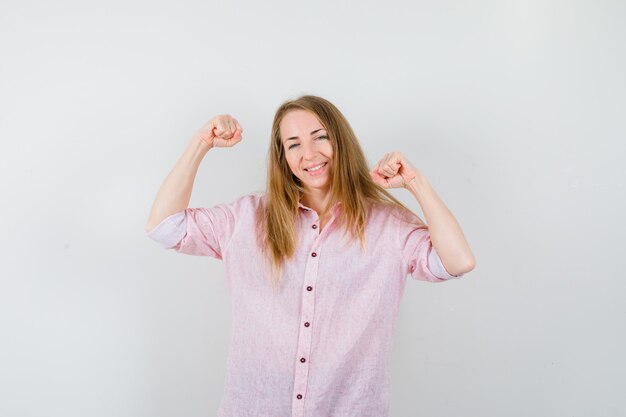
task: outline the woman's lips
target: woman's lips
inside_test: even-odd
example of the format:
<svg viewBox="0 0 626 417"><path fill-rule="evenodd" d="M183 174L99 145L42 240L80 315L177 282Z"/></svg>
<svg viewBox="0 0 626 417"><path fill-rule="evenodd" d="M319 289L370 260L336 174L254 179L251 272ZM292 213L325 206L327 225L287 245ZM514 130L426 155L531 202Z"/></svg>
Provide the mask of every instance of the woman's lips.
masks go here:
<svg viewBox="0 0 626 417"><path fill-rule="evenodd" d="M315 171L308 171L308 169L305 169L305 170L309 175L314 176L318 176L326 170L327 162L324 162L322 167L318 169Z"/></svg>

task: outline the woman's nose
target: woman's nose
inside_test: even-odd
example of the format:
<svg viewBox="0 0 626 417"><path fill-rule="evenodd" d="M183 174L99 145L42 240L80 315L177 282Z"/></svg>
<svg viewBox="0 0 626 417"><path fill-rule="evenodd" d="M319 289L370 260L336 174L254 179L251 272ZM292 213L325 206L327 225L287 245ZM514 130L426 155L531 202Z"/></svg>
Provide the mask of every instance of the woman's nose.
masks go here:
<svg viewBox="0 0 626 417"><path fill-rule="evenodd" d="M314 158L317 152L312 144L303 144L302 147L303 155L304 159L310 159Z"/></svg>

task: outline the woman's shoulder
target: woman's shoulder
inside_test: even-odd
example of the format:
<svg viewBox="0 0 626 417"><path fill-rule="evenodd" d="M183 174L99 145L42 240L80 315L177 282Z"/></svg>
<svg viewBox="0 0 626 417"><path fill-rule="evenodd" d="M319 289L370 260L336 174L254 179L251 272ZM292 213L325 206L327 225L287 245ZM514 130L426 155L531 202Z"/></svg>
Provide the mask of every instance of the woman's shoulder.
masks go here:
<svg viewBox="0 0 626 417"><path fill-rule="evenodd" d="M266 198L266 193L262 191L253 191L246 194L241 195L230 200L232 202L238 201L241 202L247 201L252 202L256 202L260 201L265 198Z"/></svg>
<svg viewBox="0 0 626 417"><path fill-rule="evenodd" d="M420 222L419 217L417 216L411 211L393 202L387 201L371 201L368 205L368 211L372 217L381 220L389 221L396 224L403 223L411 223Z"/></svg>
<svg viewBox="0 0 626 417"><path fill-rule="evenodd" d="M267 196L266 192L260 191L253 191L251 192L243 195L237 198L238 200L243 201L247 201L253 203L258 203L266 200Z"/></svg>
<svg viewBox="0 0 626 417"><path fill-rule="evenodd" d="M397 214L400 208L399 206L391 202L386 201L370 200L366 200L366 206L368 211L374 214L387 216Z"/></svg>
<svg viewBox="0 0 626 417"><path fill-rule="evenodd" d="M259 191L254 191L237 197L228 199L225 201L216 205L216 207L220 207L228 209L233 212L240 214L243 214L247 212L253 212L261 206L262 206L266 198L266 193Z"/></svg>

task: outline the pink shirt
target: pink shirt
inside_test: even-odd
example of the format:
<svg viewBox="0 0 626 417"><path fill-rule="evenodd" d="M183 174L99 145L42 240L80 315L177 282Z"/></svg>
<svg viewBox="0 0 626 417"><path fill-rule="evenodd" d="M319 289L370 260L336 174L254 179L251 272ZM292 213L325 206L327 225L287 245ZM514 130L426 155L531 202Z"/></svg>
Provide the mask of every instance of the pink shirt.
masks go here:
<svg viewBox="0 0 626 417"><path fill-rule="evenodd" d="M299 204L298 241L295 257L283 266L279 290L275 292L261 268L261 255L256 245L254 211L266 196L263 192L240 197L229 203L207 208L189 208L166 218L147 235L165 247L186 254L208 256L223 260L232 304L232 325L224 390L217 417L385 417L389 415L389 381L390 356L396 319L407 275L418 280L442 282L454 277L445 270L431 243L428 229L402 222L385 209L375 206L368 208L368 222L365 233L367 253L362 254L358 241L349 243L349 233L344 235L334 222L342 203L335 204L331 218L320 233L318 213Z"/></svg>

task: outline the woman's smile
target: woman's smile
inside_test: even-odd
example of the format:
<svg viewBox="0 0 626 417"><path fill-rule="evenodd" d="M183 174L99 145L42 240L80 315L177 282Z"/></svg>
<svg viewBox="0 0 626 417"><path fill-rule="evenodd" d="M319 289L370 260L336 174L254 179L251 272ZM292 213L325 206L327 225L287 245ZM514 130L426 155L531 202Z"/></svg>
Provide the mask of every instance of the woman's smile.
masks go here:
<svg viewBox="0 0 626 417"><path fill-rule="evenodd" d="M323 163L318 165L314 167L308 169L304 169L309 175L314 176L318 176L322 174L326 170L325 168L327 164L327 161Z"/></svg>

